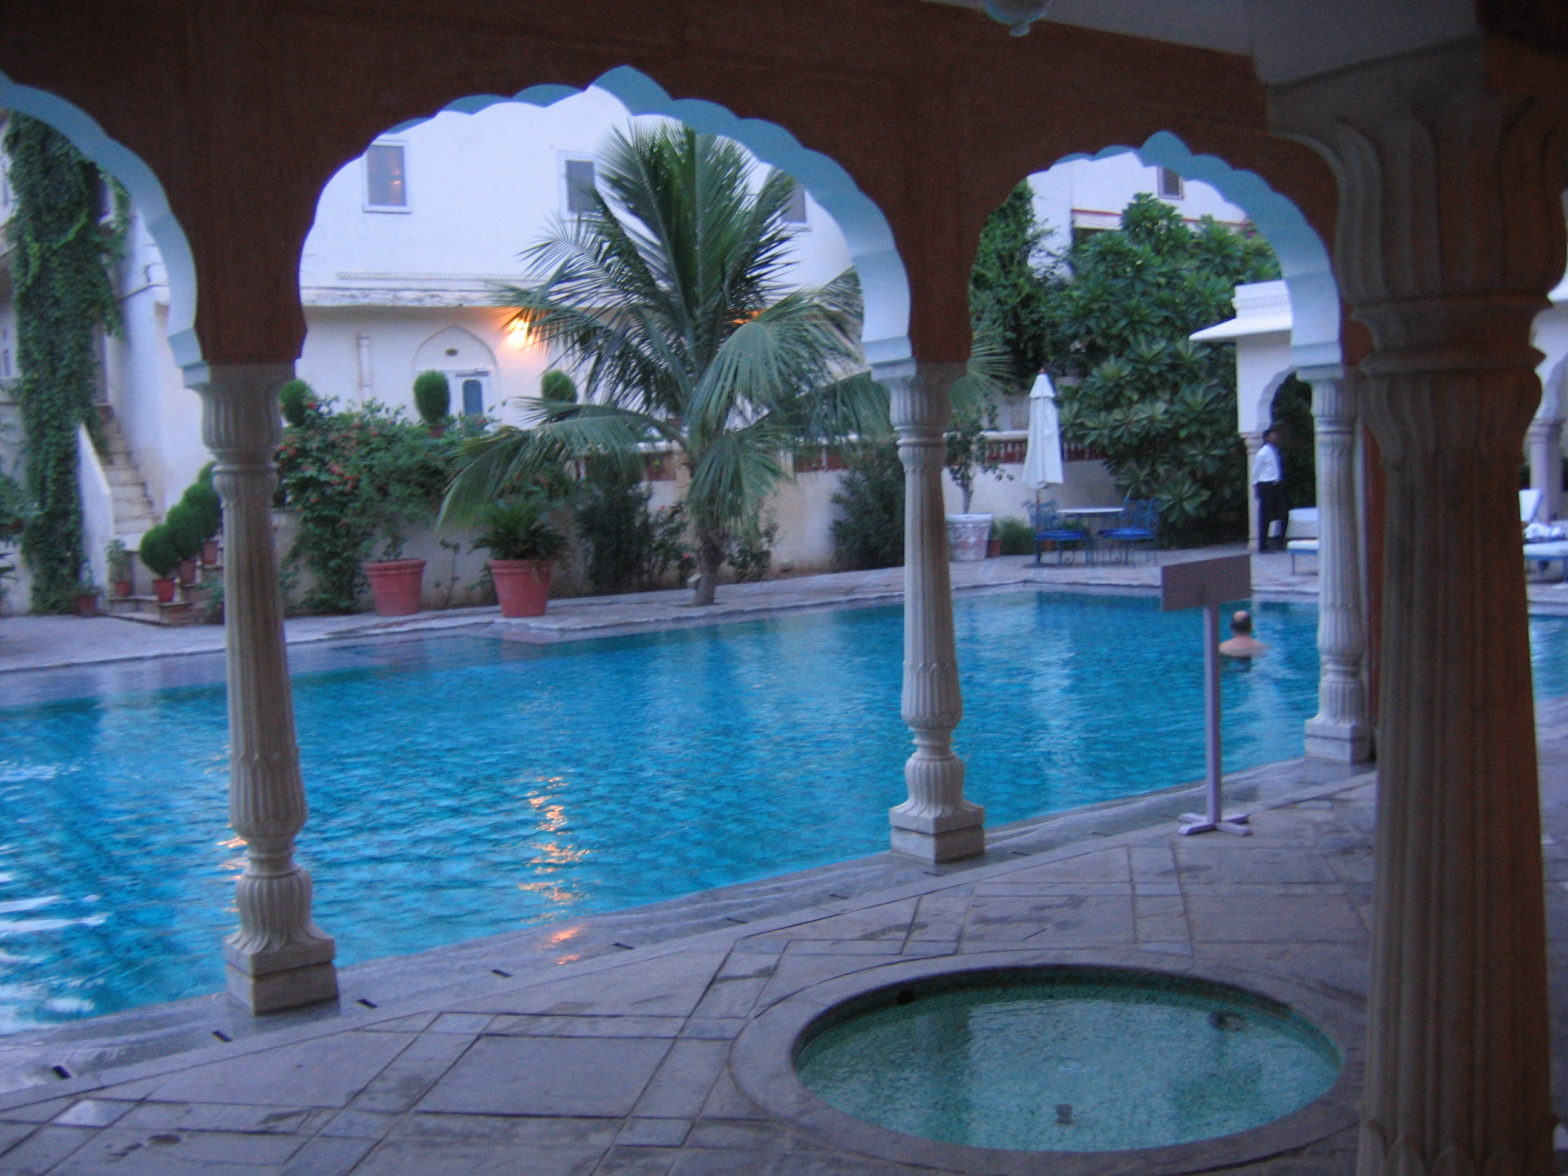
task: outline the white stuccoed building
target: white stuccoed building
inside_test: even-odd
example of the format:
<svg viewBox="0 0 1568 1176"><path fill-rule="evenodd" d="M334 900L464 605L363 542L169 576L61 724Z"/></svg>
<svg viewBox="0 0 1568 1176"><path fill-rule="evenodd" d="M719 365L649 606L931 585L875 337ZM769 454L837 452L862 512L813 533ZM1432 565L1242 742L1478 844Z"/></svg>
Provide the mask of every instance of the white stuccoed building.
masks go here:
<svg viewBox="0 0 1568 1176"><path fill-rule="evenodd" d="M453 413L482 414L511 424L527 423L518 400L534 397L553 356L524 330L507 329L508 311L496 303L496 284L527 284L529 267L522 255L556 220L573 216L580 185L592 182L596 153L613 130L629 130L636 121L614 95L589 87L546 108L509 100L445 113L381 134L323 187L298 273L308 332L295 371L321 395L347 407L373 400L413 412L412 383L417 372L434 369L450 376ZM103 548L117 534L134 550L142 530L172 505L211 456L201 436L199 398L187 388L167 341L170 293L166 267L141 212L134 209L119 275L124 321L122 335L104 340L102 396L112 428L125 442L119 469L83 447L88 555L98 582L104 582ZM1099 159L1075 158L1031 177L1038 219L1050 229L1049 250L1066 250L1073 232L1115 228L1122 208L1139 191L1160 195L1192 223L1206 215L1239 226L1247 216L1210 187L1124 153ZM837 471L801 471L794 484L782 487L770 510L780 527L774 549L775 569L805 571L829 566ZM827 282L850 264L849 246L835 221L801 190L790 213L798 228L789 280L803 285ZM976 481L973 510L1022 518L1027 495L1016 480L1027 418L1027 401L1021 396L998 413L1004 476L983 475ZM1115 501L1115 485L1098 461L1069 461L1066 485L1053 492L1065 506ZM0 284L0 380L14 374L14 311L8 281ZM21 437L0 435L0 457L11 470ZM25 574L8 601L14 612L27 608ZM434 539L416 536L410 554L436 554ZM678 496L676 483L656 485L656 505ZM0 416L15 414L0 384ZM957 489L948 484L949 508L958 510Z"/></svg>

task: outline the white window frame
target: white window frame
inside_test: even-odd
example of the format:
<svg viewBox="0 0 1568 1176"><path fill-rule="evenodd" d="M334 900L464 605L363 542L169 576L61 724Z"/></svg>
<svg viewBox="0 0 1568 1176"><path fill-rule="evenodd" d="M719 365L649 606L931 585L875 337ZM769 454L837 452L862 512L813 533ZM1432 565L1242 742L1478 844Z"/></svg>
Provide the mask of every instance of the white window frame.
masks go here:
<svg viewBox="0 0 1568 1176"><path fill-rule="evenodd" d="M598 169L598 160L592 155L563 153L559 157L558 177L559 181L559 205L563 216L569 219L574 219L584 214L579 210L573 210L571 199L574 187L569 178L569 165L576 163L586 163L593 169L595 188L597 187Z"/></svg>
<svg viewBox="0 0 1568 1176"><path fill-rule="evenodd" d="M363 210L367 212L407 214L411 212L411 186L409 182L409 157L407 143L399 139L377 139L367 150L363 158L362 176L363 182ZM372 201L370 154L377 148L395 148L400 152L402 164L402 178L404 202L400 204L383 204Z"/></svg>

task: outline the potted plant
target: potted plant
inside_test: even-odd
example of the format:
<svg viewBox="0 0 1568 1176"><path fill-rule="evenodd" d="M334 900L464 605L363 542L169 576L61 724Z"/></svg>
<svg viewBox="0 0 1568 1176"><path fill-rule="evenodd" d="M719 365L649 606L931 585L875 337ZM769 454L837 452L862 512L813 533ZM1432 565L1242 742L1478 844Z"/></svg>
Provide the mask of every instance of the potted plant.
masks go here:
<svg viewBox="0 0 1568 1176"><path fill-rule="evenodd" d="M950 558L956 561L977 561L986 558L993 518L992 514L971 514L970 509L975 479L981 473L998 473L1001 466L992 456L985 432L995 424L995 402L988 382L983 377L967 374L954 382L951 393L953 406L952 424L945 436L944 466L961 494L961 512L947 517Z"/></svg>
<svg viewBox="0 0 1568 1176"><path fill-rule="evenodd" d="M99 587L84 574L78 585L75 603L75 613L80 618L91 618L99 615Z"/></svg>
<svg viewBox="0 0 1568 1176"><path fill-rule="evenodd" d="M187 586L197 583L198 573L197 561L205 536L203 532L203 522L196 508L182 499L167 511L163 524L178 554L177 566L180 584Z"/></svg>
<svg viewBox="0 0 1568 1176"><path fill-rule="evenodd" d="M130 555L123 541L116 537L108 543L105 550L107 576L112 588L113 595L119 599L129 598L133 590L133 577Z"/></svg>
<svg viewBox="0 0 1568 1176"><path fill-rule="evenodd" d="M441 371L427 370L418 373L413 384L413 396L416 409L432 437L443 436L450 411L450 383L447 375Z"/></svg>
<svg viewBox="0 0 1568 1176"><path fill-rule="evenodd" d="M189 508L194 518L196 528L202 536L198 554L202 566L216 566L219 556L219 544L217 536L222 526L222 508L220 498L211 481L213 464L209 463L186 490L181 499L181 504Z"/></svg>
<svg viewBox="0 0 1568 1176"><path fill-rule="evenodd" d="M139 547L139 554L142 561L152 572L154 577L153 586L159 604L173 603L176 583L172 577L180 561L179 551L166 525L160 524L151 528L143 535Z"/></svg>
<svg viewBox="0 0 1568 1176"><path fill-rule="evenodd" d="M539 493L525 493L494 503L486 508L481 517L482 532L474 539L474 549L487 549L492 553L488 565L495 585L502 617L512 618L543 615L546 611L552 576L552 562L566 550L567 538L544 521L549 502Z"/></svg>

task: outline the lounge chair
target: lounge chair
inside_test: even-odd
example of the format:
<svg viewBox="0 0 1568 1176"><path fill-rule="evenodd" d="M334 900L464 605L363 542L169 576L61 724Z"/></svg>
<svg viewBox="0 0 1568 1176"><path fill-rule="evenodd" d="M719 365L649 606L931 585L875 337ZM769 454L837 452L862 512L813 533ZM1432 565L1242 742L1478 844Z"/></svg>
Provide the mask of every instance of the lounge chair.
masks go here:
<svg viewBox="0 0 1568 1176"><path fill-rule="evenodd" d="M1088 531L1069 526L1058 513L1056 502L1052 500L1044 503L1028 501L1024 504L1029 514L1034 533L1035 565L1041 565L1041 553L1044 543L1054 543L1059 565L1063 563L1070 544L1076 544L1087 553L1089 537Z"/></svg>
<svg viewBox="0 0 1568 1176"><path fill-rule="evenodd" d="M1153 559L1157 542L1161 503L1159 499L1134 500L1128 499L1117 522L1111 527L1099 531L1099 538L1116 545L1120 549L1122 562L1129 562L1133 546L1147 543L1150 559Z"/></svg>
<svg viewBox="0 0 1568 1176"><path fill-rule="evenodd" d="M1317 507L1290 508L1287 521L1285 549L1291 558L1291 575L1297 574L1297 561L1301 556L1310 555L1315 559L1318 553L1318 537L1319 515Z"/></svg>
<svg viewBox="0 0 1568 1176"><path fill-rule="evenodd" d="M1563 581L1568 581L1568 540L1559 539L1524 543L1522 548L1528 572L1533 564L1537 570L1544 571L1549 563L1557 562L1563 565Z"/></svg>

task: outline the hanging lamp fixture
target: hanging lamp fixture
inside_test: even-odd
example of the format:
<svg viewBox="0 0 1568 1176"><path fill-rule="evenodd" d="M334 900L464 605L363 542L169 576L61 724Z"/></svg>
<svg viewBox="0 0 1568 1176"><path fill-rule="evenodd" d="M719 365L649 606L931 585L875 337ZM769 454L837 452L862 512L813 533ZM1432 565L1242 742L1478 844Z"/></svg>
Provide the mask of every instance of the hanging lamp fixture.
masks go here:
<svg viewBox="0 0 1568 1176"><path fill-rule="evenodd" d="M1033 22L1043 18L1049 6L1050 0L985 0L984 10L991 18L1009 27L1010 32L1014 37L1027 35Z"/></svg>

